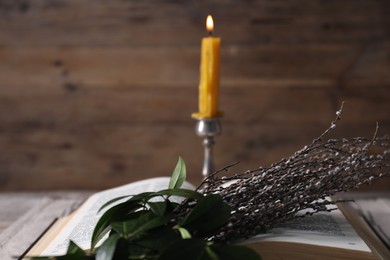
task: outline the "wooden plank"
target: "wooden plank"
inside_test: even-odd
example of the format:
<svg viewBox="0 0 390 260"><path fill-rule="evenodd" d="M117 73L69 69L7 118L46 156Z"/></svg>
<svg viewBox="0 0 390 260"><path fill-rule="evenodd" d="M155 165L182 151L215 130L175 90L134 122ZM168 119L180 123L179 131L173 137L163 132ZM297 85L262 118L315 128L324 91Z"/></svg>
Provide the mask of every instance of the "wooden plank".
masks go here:
<svg viewBox="0 0 390 260"><path fill-rule="evenodd" d="M6 131L10 128L16 130L29 129L44 126L56 129L61 128L69 128L73 129L91 125L118 124L192 124L191 114L197 110L197 89L188 87L164 89L156 89L152 87L145 87L137 88L129 87L121 89L102 88L86 90L75 90L70 93L32 93L28 95L20 95L0 96L0 111L13 111L13 113L0 113L0 129ZM224 122L228 124L261 124L265 122L284 123L322 123L331 120L333 113L332 92L326 89L308 88L270 88L259 86L259 88L235 88L221 89L221 110L226 113Z"/></svg>
<svg viewBox="0 0 390 260"><path fill-rule="evenodd" d="M206 1L198 1L191 3L148 1L129 2L125 1L79 1L75 0L39 1L31 1L16 2L8 0L1 5L2 19L0 26L0 45L38 46L59 45L104 45L108 46L129 45L194 45L204 33L204 20L209 11L215 16L218 34L224 37L227 42L298 43L345 42L359 42L386 36L385 24L387 1L374 0L370 1L319 1L301 0L292 2L280 1L252 1L248 2L226 1L216 1L211 4Z"/></svg>
<svg viewBox="0 0 390 260"><path fill-rule="evenodd" d="M339 136L371 135L376 120L380 122L382 133L388 133L390 125L390 80L388 54L390 50L388 28L390 20L386 12L390 6L390 1L372 0L325 1L320 0L270 1L259 0L240 2L233 0L209 2L199 1L191 3L151 1L56 0L20 1L4 0L0 5L0 144L4 152L0 154L0 189L82 188L115 186L128 181L156 175L169 175L178 155L187 158L190 169L200 169L202 158L201 140L193 132L194 122L189 115L196 110L199 63L199 41L204 35L204 18L210 12L214 15L216 26L215 34L222 37L222 62L221 109L226 113L223 119L224 133L217 141L216 151L221 168L239 159L243 161L243 169L273 162L307 143L327 126L342 100L348 101L342 123L337 128ZM200 180L196 172L194 179Z"/></svg>
<svg viewBox="0 0 390 260"><path fill-rule="evenodd" d="M383 85L387 85L388 88L390 84L390 62L389 58L390 48L390 41L386 40L368 44L362 51L359 57L348 71L343 76L342 86L352 92L356 86L367 87L383 87Z"/></svg>
<svg viewBox="0 0 390 260"><path fill-rule="evenodd" d="M324 125L294 124L282 124L268 125L268 124L253 126L249 125L243 126L225 126L222 135L216 139L217 143L215 150L216 158L219 167L223 167L239 160L240 164L232 172L243 172L249 169L255 169L260 166L267 167L283 158L290 156L296 151L309 144L329 127L330 123ZM338 138L346 138L361 137L372 138L375 129L375 125L367 123L346 122L344 114L342 120L338 122L336 129L329 134L325 139ZM382 124L379 133L383 135L390 133L390 124Z"/></svg>
<svg viewBox="0 0 390 260"><path fill-rule="evenodd" d="M42 128L58 129L65 128L70 130L94 125L125 124L130 126L139 125L165 124L169 125L186 124L193 124L190 114L197 110L197 94L195 89L189 90L185 88L173 88L168 91L156 90L152 88L135 88L110 90L109 88L84 91L77 91L71 94L44 94L40 93L17 97L0 97L0 111L12 111L12 113L0 113L0 131L23 131ZM388 125L390 118L389 114L390 108L390 87L372 89L362 88L356 88L352 91L340 91L335 94L332 90L295 88L253 88L249 89L245 88L223 89L221 95L221 110L225 112L224 124L246 125L251 124L313 124L326 124L332 120L335 112L342 101L347 101L345 119L351 123L370 123L378 121Z"/></svg>
<svg viewBox="0 0 390 260"><path fill-rule="evenodd" d="M157 126L132 127L128 125L105 125L98 127L86 127L67 132L45 130L29 131L24 134L19 133L2 135L1 147L10 147L9 152L2 154L0 161L2 166L1 183L5 189L38 189L85 188L98 189L110 186L116 186L137 179L141 179L154 176L170 176L179 155L189 159L195 151L190 146L195 143L199 146L199 156L201 147L200 142L194 133L193 126L181 127Z"/></svg>
<svg viewBox="0 0 390 260"><path fill-rule="evenodd" d="M1 255L3 260L13 259L23 254L50 225L54 222L56 218L68 215L72 211L78 207L84 198L72 199L58 199L54 200L47 197L43 197L32 206L31 210L20 216L16 221L0 234L0 241ZM12 206L16 207L24 205L30 201L28 200L20 199L18 204Z"/></svg>
<svg viewBox="0 0 390 260"><path fill-rule="evenodd" d="M368 125L372 124L372 128L374 131L376 122L378 122L380 126L386 128L386 126L390 125L390 84L389 86L377 87L370 87L372 88L355 86L356 87L340 91L339 95L337 98L339 102L343 101L347 101L344 113L343 120L346 125L364 123ZM380 133L385 134L389 134L389 131L384 129L380 129Z"/></svg>
<svg viewBox="0 0 390 260"><path fill-rule="evenodd" d="M332 91L327 89L297 88L262 88L243 90L239 88L225 90L221 98L221 105L222 109L226 114L224 121L228 124L234 124L238 126L273 124L310 124L307 120L314 124L325 124L333 118L333 114Z"/></svg>
<svg viewBox="0 0 390 260"><path fill-rule="evenodd" d="M6 229L21 216L33 208L36 204L41 202L43 198L39 198L28 196L22 199L19 197L13 196L8 194L0 193L0 234ZM21 204L21 199L24 204Z"/></svg>
<svg viewBox="0 0 390 260"><path fill-rule="evenodd" d="M0 79L3 85L9 86L1 89L0 93L14 92L23 94L39 91L43 92L67 89L98 87L122 87L127 85L144 86L191 86L197 88L199 72L199 55L200 47L183 48L95 48L91 47L81 48L0 48ZM222 52L221 85L226 86L235 86L242 81L254 85L260 82L273 84L291 79L292 86L300 84L327 87L333 79L338 78L359 54L360 48L346 45L291 46L287 49L283 45L269 46L251 45L253 46L224 46Z"/></svg>
<svg viewBox="0 0 390 260"><path fill-rule="evenodd" d="M91 191L87 192L59 192L61 191L51 192L44 191L40 192L0 192L0 234L9 227L16 221L21 217L26 214L35 207L47 202L48 201L52 201L62 199L77 201L81 201L82 200L91 194Z"/></svg>
<svg viewBox="0 0 390 260"><path fill-rule="evenodd" d="M152 50L147 48L140 49L70 48L32 49L0 48L0 79L4 85L9 86L1 88L0 93L4 95L14 93L20 95L39 92L51 92L99 87L122 88L129 85L142 86L159 86L165 88L176 86L194 88L198 84L199 48L157 48ZM234 87L241 85L255 87L259 85L268 86L295 86L328 87L336 85L338 81L342 80L342 85L381 85L390 83L390 79L387 72L390 65L385 57L389 50L387 45L383 44L362 52L361 48L352 48L346 45L323 45L313 47L297 46L287 49L283 46L264 47L260 46L242 47L229 46L223 50L222 73L222 87Z"/></svg>
<svg viewBox="0 0 390 260"><path fill-rule="evenodd" d="M74 129L73 131L44 129L30 130L23 133L1 133L0 138L0 147L7 147L7 153L0 154L1 172L1 189L11 190L24 189L30 190L49 189L101 189L116 186L136 180L159 176L170 176L179 155L186 160L188 170L189 180L195 183L199 183L201 176L200 172L203 156L202 140L194 134L194 125L161 125L149 126L111 125L92 126ZM237 161L241 161L239 168L233 170L241 171L271 164L301 148L323 132L328 125L310 124L283 124L277 125L273 124L245 125L224 125L223 134L216 139L215 158L217 167L221 168ZM366 125L362 124L345 126L340 123L337 129L336 133L342 136L354 137L357 130L364 131L363 136L371 137L373 130L372 125ZM386 125L383 130L390 132L390 125Z"/></svg>

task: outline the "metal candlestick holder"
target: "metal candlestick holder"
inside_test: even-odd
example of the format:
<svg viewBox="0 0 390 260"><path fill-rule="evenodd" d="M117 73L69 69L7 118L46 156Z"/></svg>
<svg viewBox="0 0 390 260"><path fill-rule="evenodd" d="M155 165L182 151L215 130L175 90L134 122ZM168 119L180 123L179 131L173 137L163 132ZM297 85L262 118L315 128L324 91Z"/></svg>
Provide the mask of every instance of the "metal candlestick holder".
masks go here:
<svg viewBox="0 0 390 260"><path fill-rule="evenodd" d="M214 139L215 136L220 135L222 131L222 127L219 118L212 118L208 119L198 119L195 130L197 135L204 138L203 142L204 150L204 159L202 171L202 174L205 179L207 177L214 172L214 165L212 149L214 144L215 144Z"/></svg>

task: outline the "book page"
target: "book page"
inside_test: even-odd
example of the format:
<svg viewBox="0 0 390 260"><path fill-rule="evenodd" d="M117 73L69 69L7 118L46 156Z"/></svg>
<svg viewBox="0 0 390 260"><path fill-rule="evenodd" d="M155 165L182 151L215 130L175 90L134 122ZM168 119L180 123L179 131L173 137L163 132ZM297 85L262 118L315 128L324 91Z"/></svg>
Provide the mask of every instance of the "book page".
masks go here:
<svg viewBox="0 0 390 260"><path fill-rule="evenodd" d="M260 234L244 243L254 243L262 241L274 241L298 243L313 245L324 246L370 252L371 251L361 238L357 234L339 210L333 210L335 211L317 213L311 216L307 216L291 220L280 226L271 230L264 234Z"/></svg>
<svg viewBox="0 0 390 260"><path fill-rule="evenodd" d="M50 244L46 248L40 255L49 256L60 255L65 254L70 240L74 242L83 249L89 249L91 246L92 232L99 218L105 211L98 213L98 211L103 204L110 200L121 196L138 194L143 192L163 190L168 188L170 178L166 177L160 177L136 182L100 192L93 195L74 213L74 215ZM184 183L182 188L191 189L195 189L190 183ZM121 201L116 202L120 203Z"/></svg>
<svg viewBox="0 0 390 260"><path fill-rule="evenodd" d="M338 198L347 202L339 203L338 204L343 213L358 233L371 249L380 259L390 259L390 225L388 220L390 212L390 197L388 193L345 193L343 194L339 194Z"/></svg>
<svg viewBox="0 0 390 260"><path fill-rule="evenodd" d="M355 201L355 203L351 204L359 213L365 220L377 235L388 248L390 248L390 223L389 219L390 213L390 198L366 198L368 199L363 199Z"/></svg>

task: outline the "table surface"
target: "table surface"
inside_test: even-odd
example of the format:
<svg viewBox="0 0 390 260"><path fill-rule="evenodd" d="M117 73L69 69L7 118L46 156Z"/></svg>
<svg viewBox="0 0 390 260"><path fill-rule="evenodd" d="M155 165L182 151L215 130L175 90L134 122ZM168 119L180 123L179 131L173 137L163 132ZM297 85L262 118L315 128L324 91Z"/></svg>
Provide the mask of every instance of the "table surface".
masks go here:
<svg viewBox="0 0 390 260"><path fill-rule="evenodd" d="M0 193L0 255L2 260L15 259L23 255L50 226L56 219L67 215L78 207L92 192L69 191L65 192L28 192ZM357 200L367 201L372 198L386 198L386 203L390 203L390 193L382 193L378 194L366 193L360 193L351 196ZM375 215L374 211L379 210L383 217L383 206L382 209L373 209L373 215ZM386 220L390 213L390 205L389 212L386 213Z"/></svg>
<svg viewBox="0 0 390 260"><path fill-rule="evenodd" d="M15 259L23 255L30 247L50 226L58 218L67 215L79 206L92 192L77 192L29 192L7 193L0 193L0 255L2 260Z"/></svg>

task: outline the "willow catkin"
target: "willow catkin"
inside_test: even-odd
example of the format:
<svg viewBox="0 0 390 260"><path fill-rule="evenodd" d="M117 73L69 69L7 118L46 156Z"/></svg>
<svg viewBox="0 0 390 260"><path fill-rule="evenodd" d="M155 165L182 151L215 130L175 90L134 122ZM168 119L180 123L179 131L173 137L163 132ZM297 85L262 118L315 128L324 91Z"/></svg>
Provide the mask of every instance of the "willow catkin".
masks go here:
<svg viewBox="0 0 390 260"><path fill-rule="evenodd" d="M227 224L207 238L211 240L221 240L227 242L250 237L266 231L271 228L288 220L299 217L297 213L305 209L311 209L308 214L329 210L327 206L335 203L327 198L339 191L347 191L369 183L376 179L390 175L390 140L389 136L377 137L377 127L373 138L332 139L323 141L325 135L336 127L336 123L340 118L342 107L336 113L336 118L331 124L329 128L309 145L296 152L288 158L283 159L267 168L261 168L230 176L219 176L221 171L217 172L205 180L198 189L206 194L215 193L222 196L223 200L231 206L231 217Z"/></svg>

